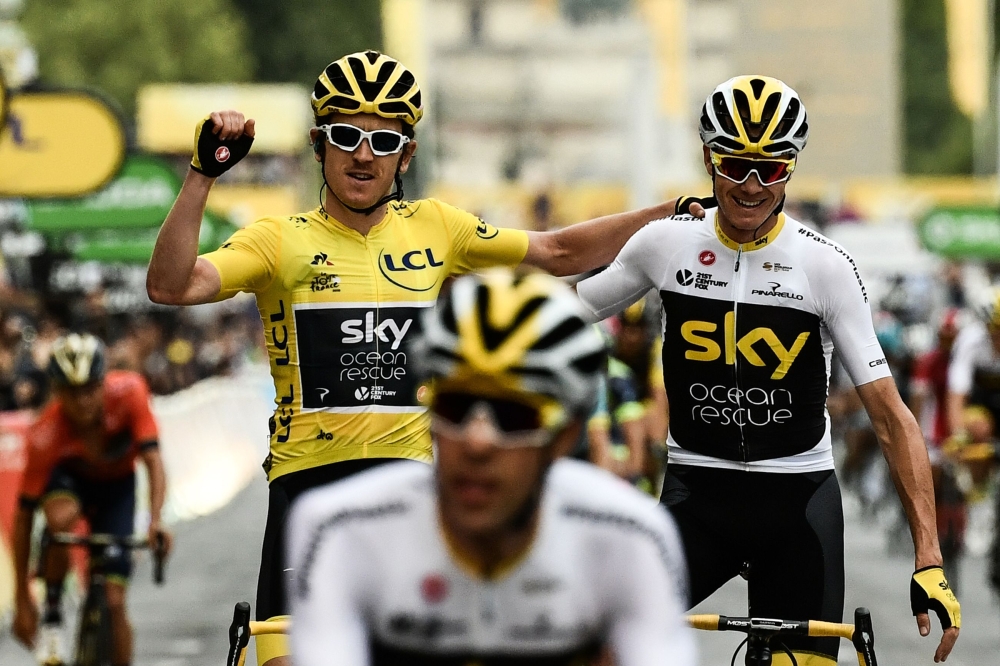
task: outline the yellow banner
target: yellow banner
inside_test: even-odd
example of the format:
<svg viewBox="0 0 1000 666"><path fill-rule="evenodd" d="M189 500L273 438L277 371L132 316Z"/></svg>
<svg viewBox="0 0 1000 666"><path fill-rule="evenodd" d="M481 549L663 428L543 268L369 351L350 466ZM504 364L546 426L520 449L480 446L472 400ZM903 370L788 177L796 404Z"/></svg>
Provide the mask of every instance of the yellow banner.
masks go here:
<svg viewBox="0 0 1000 666"><path fill-rule="evenodd" d="M99 190L117 174L124 160L126 147L124 130L117 115L102 101L83 92L62 91L58 92L23 93L10 97L6 128L0 136L0 196L37 198L73 197Z"/></svg>
<svg viewBox="0 0 1000 666"><path fill-rule="evenodd" d="M194 134L197 123L212 112L230 109L243 113L246 118L255 120L255 139L251 154L298 154L309 148L308 132L312 124L309 90L295 84L225 85L156 84L143 87L137 98L138 143L143 149L156 153L190 154L193 149Z"/></svg>

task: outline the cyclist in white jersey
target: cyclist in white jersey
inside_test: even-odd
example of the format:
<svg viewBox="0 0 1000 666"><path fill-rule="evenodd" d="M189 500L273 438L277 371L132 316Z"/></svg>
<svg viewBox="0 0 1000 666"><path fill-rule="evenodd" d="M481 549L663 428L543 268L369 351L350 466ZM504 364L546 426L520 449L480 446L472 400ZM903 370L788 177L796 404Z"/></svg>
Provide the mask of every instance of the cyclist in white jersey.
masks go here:
<svg viewBox="0 0 1000 666"><path fill-rule="evenodd" d="M982 405L990 412L995 423L1000 423L1000 288L991 288L985 302L976 308L979 318L963 327L956 338L949 363L947 380L948 384L947 401L949 432L954 436L966 436L962 413L965 407L970 404Z"/></svg>
<svg viewBox="0 0 1000 666"><path fill-rule="evenodd" d="M682 550L668 512L611 474L586 463L556 457L572 448L594 400L605 351L601 335L583 321L584 313L568 288L547 275L514 276L509 270L461 277L425 316L418 349L427 375L436 468L408 461L394 463L305 494L293 509L288 533L292 612L292 657L297 666L416 664L577 664L611 658L617 666L693 665L694 643L681 612L686 601Z"/></svg>
<svg viewBox="0 0 1000 666"><path fill-rule="evenodd" d="M855 262L844 249L783 213L784 189L809 134L805 110L796 92L779 80L757 75L738 77L719 85L707 98L701 120L704 158L718 204L702 221L682 215L652 222L631 238L610 268L578 285L578 294L597 320L619 311L656 288L663 306L663 370L670 408L669 469L661 498L677 520L691 569L691 602L695 605L736 574L748 571L750 614L841 622L844 590L842 509L831 450L829 419L825 408L832 351L835 346L871 418L907 512L915 546L916 571L911 581L911 601L921 635L929 633L928 607L936 610L946 631L934 658L945 659L958 636L959 607L945 580L936 531L930 467L918 425L899 397L874 331L866 290ZM789 640L799 664L835 664L838 646L834 639ZM787 655L775 655L775 665L788 663Z"/></svg>

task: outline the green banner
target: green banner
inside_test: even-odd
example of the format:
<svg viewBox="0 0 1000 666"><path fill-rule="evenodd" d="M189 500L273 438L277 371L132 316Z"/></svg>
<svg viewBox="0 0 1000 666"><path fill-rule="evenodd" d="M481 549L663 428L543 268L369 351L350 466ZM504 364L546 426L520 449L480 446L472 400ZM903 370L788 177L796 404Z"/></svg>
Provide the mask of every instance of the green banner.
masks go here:
<svg viewBox="0 0 1000 666"><path fill-rule="evenodd" d="M935 208L918 223L918 233L922 243L928 250L948 257L965 258L1000 259L1000 209L996 208L976 207L978 208Z"/></svg>
<svg viewBox="0 0 1000 666"><path fill-rule="evenodd" d="M157 233L180 190L181 182L167 162L149 156L130 156L119 174L104 190L80 199L39 201L29 203L28 227L46 236L50 242L65 246L75 259L114 262L144 263L149 261ZM202 221L198 251L205 252L216 249L236 230L235 226L207 211Z"/></svg>

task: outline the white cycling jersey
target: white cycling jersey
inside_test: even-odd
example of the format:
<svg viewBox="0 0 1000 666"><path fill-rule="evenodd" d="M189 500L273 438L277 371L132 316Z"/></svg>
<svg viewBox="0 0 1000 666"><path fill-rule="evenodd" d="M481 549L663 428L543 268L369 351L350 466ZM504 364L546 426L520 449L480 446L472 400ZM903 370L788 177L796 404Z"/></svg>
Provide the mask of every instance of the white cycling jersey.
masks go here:
<svg viewBox="0 0 1000 666"><path fill-rule="evenodd" d="M580 298L598 320L625 308L655 287L663 306L663 371L670 407L668 450L670 463L752 471L796 473L826 470L834 467L826 402L832 350L835 346L855 386L891 375L874 330L866 290L855 262L842 247L782 213L772 231L752 243L737 244L724 235L716 221L717 209L709 209L703 220L687 215L655 220L634 235L609 269L577 285Z"/></svg>
<svg viewBox="0 0 1000 666"><path fill-rule="evenodd" d="M948 374L948 391L966 396L966 404L973 404L982 406L989 410L995 420L1000 420L1000 356L994 348L986 325L980 321L975 321L962 328L954 343L949 363Z"/></svg>
<svg viewBox="0 0 1000 666"><path fill-rule="evenodd" d="M674 526L666 512L645 496L604 471L576 460L555 461L546 478L538 529L529 551L490 580L482 579L449 548L439 523L433 467L407 461L389 464L304 495L292 510L288 532L292 618L291 647L295 666L412 664L567 665L602 647L611 648L618 666L686 665L695 663L693 638L685 622L686 587L683 555Z"/></svg>

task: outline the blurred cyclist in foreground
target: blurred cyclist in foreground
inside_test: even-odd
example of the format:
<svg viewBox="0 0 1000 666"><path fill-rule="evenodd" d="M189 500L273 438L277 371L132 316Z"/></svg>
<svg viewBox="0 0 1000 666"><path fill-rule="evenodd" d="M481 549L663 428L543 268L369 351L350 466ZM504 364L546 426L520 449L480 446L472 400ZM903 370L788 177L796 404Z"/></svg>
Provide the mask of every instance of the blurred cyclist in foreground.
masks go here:
<svg viewBox="0 0 1000 666"><path fill-rule="evenodd" d="M611 656L617 666L693 665L695 645L684 620L684 565L674 526L665 511L635 489L587 463L558 458L573 446L593 402L606 353L601 335L583 320L583 312L571 291L552 277L536 274L518 278L507 270L460 278L424 317L424 335L417 349L430 381L428 397L436 446L436 468L403 461L306 494L297 504L290 517L288 561L292 568L292 654L296 666L507 663L582 664Z"/></svg>
<svg viewBox="0 0 1000 666"><path fill-rule="evenodd" d="M125 537L133 535L135 506L135 461L139 457L148 469L150 520L148 534L151 544L162 538L167 552L172 538L160 521L167 483L158 446L157 427L149 405L149 392L142 376L128 371L105 372L106 363L104 345L91 334L70 334L54 342L48 372L56 393L28 433L27 457L13 539L16 576L16 610L13 633L27 646L34 644L39 617L30 593L29 564L30 540L35 510L40 504L45 514L46 529L53 533L71 531L82 516L88 521L91 532ZM131 555L125 550L110 565L106 594L112 617L113 663L117 666L130 664L132 656L132 635L125 604L127 582L131 571ZM45 571L46 589L44 624L55 631L63 623L60 601L69 562L66 547L51 544L39 568Z"/></svg>

